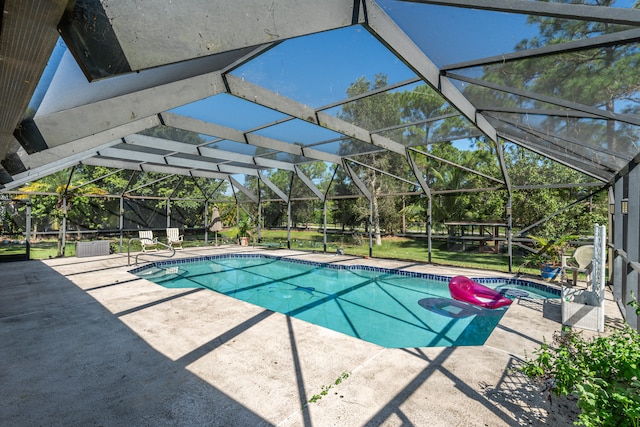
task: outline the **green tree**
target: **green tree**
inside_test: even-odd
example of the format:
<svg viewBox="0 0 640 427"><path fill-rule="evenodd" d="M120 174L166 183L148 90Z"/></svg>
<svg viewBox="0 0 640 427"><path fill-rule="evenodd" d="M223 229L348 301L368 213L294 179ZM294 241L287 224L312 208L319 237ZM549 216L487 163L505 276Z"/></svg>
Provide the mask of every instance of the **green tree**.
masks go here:
<svg viewBox="0 0 640 427"><path fill-rule="evenodd" d="M103 195L107 193L102 189L92 185L84 185L85 180L81 173L75 174L75 167L69 170L63 170L21 187L20 191L28 193L46 193L33 198L31 211L34 235L37 231L38 225L49 226L54 230L58 230L57 256L64 256L63 237L64 228L62 226L63 221L68 219L80 224L89 211L93 211L88 205L89 198L85 195ZM22 195L17 198L28 198L28 195Z"/></svg>
<svg viewBox="0 0 640 427"><path fill-rule="evenodd" d="M399 124L401 123L401 114L400 97L392 93L386 92L373 96L365 97L344 105L339 117L358 126L371 131ZM373 168L370 169L365 168L361 178L372 193L372 201L373 227L377 245L381 245L381 211L387 211L388 216L395 212L395 206L380 196L385 193L391 193L390 181L382 179L375 169L387 171L398 169L394 167L395 158L392 153L382 150L367 155L365 163ZM373 83L365 77L358 78L347 90L347 96L352 97L380 88L387 86L387 75L377 74ZM358 146L347 143L343 143L339 154L356 156ZM368 206L355 211L360 213L360 218L367 216ZM341 179L347 179L344 174Z"/></svg>

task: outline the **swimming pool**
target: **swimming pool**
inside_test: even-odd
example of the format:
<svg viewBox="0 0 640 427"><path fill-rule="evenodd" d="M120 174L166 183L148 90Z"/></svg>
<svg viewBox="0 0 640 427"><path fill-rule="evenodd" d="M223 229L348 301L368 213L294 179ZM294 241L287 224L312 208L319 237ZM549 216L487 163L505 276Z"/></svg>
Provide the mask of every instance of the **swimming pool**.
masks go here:
<svg viewBox="0 0 640 427"><path fill-rule="evenodd" d="M287 315L389 348L400 348L483 345L506 311L507 307L492 310L453 300L450 296L447 277L374 267L325 264L257 254L234 254L156 263L130 271L134 274L168 288L205 288ZM479 282L499 290L512 298L560 298L553 288L515 279L475 279Z"/></svg>

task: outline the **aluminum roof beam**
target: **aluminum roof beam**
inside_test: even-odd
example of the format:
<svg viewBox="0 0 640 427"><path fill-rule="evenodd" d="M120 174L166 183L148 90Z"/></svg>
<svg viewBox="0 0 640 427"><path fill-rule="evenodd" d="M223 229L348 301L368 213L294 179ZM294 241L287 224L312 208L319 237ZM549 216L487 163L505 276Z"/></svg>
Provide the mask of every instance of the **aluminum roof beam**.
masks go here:
<svg viewBox="0 0 640 427"><path fill-rule="evenodd" d="M505 139L513 138L522 141L524 137L514 134L512 129L516 129L528 139L531 138L540 149L544 149L556 151L560 155L564 154L568 158L573 158L576 164L575 166L567 165L568 167L579 170L579 164L591 164L591 169L604 171L611 173L624 164L624 160L614 156L607 154L602 150L589 149L585 155L573 149L569 149L564 143L576 145L573 141L553 135L549 135L531 128L525 124L517 124L509 121L493 117L494 125L505 135ZM608 160L603 160L599 153L611 158Z"/></svg>
<svg viewBox="0 0 640 427"><path fill-rule="evenodd" d="M308 147L303 147L263 136L249 133L216 124L165 112L161 114L163 121L166 125L180 129L187 130L220 138L264 148L317 160L325 161L333 163L340 163L341 157Z"/></svg>
<svg viewBox="0 0 640 427"><path fill-rule="evenodd" d="M456 87L457 79L568 108L525 110L521 113L612 120L639 126L638 116L618 114L513 88L498 86L447 72L455 67L476 67L496 63L640 41L639 29L492 57L453 64L440 69L428 57L373 0L275 1L268 4L255 0L232 3L221 0L184 0L179 6L143 0L129 4L118 0L86 0L73 6L97 12L95 28L82 28L82 22L65 21L60 25L66 40L76 42L75 36L87 36L82 43L70 47L81 67L68 55L62 61L33 122L44 139L44 144L18 148L14 138L9 145L0 143L0 157L3 161L2 181L18 180L7 185L15 187L27 177L43 176L99 153L110 155L94 160L115 163L137 158L126 164L137 169L181 175L211 174L223 180L233 173L259 177L262 169L292 170L318 196L312 181L304 179L296 162L323 161L345 166L343 157L322 151L324 141L303 146L259 135L257 131L296 118L311 123L376 147L406 156L411 166L412 159L405 145L376 133L391 129L366 130L322 111L330 108L417 82L427 83L478 128L477 134L470 132L464 137L475 137L481 132L495 143L505 186L511 188L498 138L502 137L599 179L609 178L634 154L635 146L629 145L620 152L596 147L556 135L546 136L482 111L519 113L489 106L479 109ZM361 24L419 76L315 109L226 73L238 66L253 60L283 40L356 24ZM473 0L427 1L414 2L611 23L640 25L640 11L635 9L524 1ZM172 114L167 110L225 92L290 116L248 131L235 129ZM195 145L131 135L160 124L272 150L263 155L250 155L206 146L220 140ZM14 38L5 35L5 15L0 48L14 47L34 35L23 29ZM43 0L4 1L4 8L28 5L44 6ZM576 151L585 148L585 156L565 154L564 142ZM289 162L269 157L282 153L298 157ZM37 24L46 26L50 16L43 16ZM88 83L85 74L92 78L113 77ZM34 62L33 68L44 69L44 61ZM0 74L0 87L7 82L5 74ZM140 25L140 20L153 20L153 25ZM399 124L394 129L421 124ZM22 10L25 16L34 11ZM141 73L128 73L137 68Z"/></svg>
<svg viewBox="0 0 640 427"><path fill-rule="evenodd" d="M262 182L277 195L280 199L286 203L289 203L289 196L286 194L279 188L261 171L259 173L259 177Z"/></svg>
<svg viewBox="0 0 640 427"><path fill-rule="evenodd" d="M6 183L5 188L9 189L18 187L30 181L46 176L96 155L101 150L121 144L121 137L159 124L157 117L152 117L135 121L119 128L98 133L94 135L36 153L28 155L22 150L20 159L25 171L13 175L13 181Z"/></svg>
<svg viewBox="0 0 640 427"><path fill-rule="evenodd" d="M367 200L371 202L373 197L371 192L367 189L366 184L362 181L351 167L346 161L343 161L343 166L345 170L351 179L354 184L358 189L367 199Z"/></svg>
<svg viewBox="0 0 640 427"><path fill-rule="evenodd" d="M394 53L400 58L404 58L410 66L434 88L438 90L447 101L464 115L490 138L495 140L496 134L495 129L477 112L475 108L446 77L441 76L438 68L420 49L384 12L376 3L370 0L367 3L368 19L367 28L377 37L387 44Z"/></svg>
<svg viewBox="0 0 640 427"><path fill-rule="evenodd" d="M417 164L414 159L410 154L409 148L407 151L407 158L412 171L418 182L422 190L429 200L431 202L432 195L432 191L425 179L422 171Z"/></svg>
<svg viewBox="0 0 640 427"><path fill-rule="evenodd" d="M115 97L44 115L36 114L34 120L48 147L53 147L113 128L127 124L142 118L154 116L163 111L210 96L224 92L225 88L220 73L216 72L194 77ZM55 89L50 89L49 94L55 93ZM73 126L68 125L73 122Z"/></svg>
<svg viewBox="0 0 640 427"><path fill-rule="evenodd" d="M510 53L453 64L446 65L441 68L442 71L447 71L505 63L519 60L560 54L605 47L634 43L640 41L640 29L632 29L589 38L562 43L553 44L542 47L523 50Z"/></svg>
<svg viewBox="0 0 640 427"><path fill-rule="evenodd" d="M588 150L588 152L592 152L605 154L621 160L625 163L629 162L633 157L609 149L597 147L573 138L564 137L557 135L553 135L553 139L565 142L569 144L584 148ZM511 125L538 137L541 140L547 140L547 135L540 131L526 125L526 123L519 123L502 118L494 117L497 120ZM586 161L590 158L585 156L576 150L569 150L575 155ZM608 167L613 168L619 167L615 164L607 163ZM568 148L565 144L562 148L566 150Z"/></svg>
<svg viewBox="0 0 640 427"><path fill-rule="evenodd" d="M388 176L399 181L406 183L413 186L418 186L418 182L414 182L398 176L382 170L380 169L352 159L347 159L344 160L350 162L348 163L356 164L365 168L386 176Z"/></svg>
<svg viewBox="0 0 640 427"><path fill-rule="evenodd" d="M433 159L437 161L457 168L464 171L501 184L505 186L505 182L492 176L482 173L448 160L414 148L408 148L408 150L425 156L425 157Z"/></svg>
<svg viewBox="0 0 640 427"><path fill-rule="evenodd" d="M497 132L489 122L455 86L447 77L442 75L438 68L422 51L384 12L375 2L367 0L367 27L374 35L382 40L399 58L403 58L424 80L434 88L454 107L459 111L472 123L484 133L496 146L499 151ZM503 160L500 157L500 166L508 192L511 193L509 177Z"/></svg>
<svg viewBox="0 0 640 427"><path fill-rule="evenodd" d="M142 164L148 164L175 166L192 169L198 169L211 172L219 172L225 174L241 173L257 176L257 171L246 168L240 168L208 161L204 160L198 160L187 158L183 158L172 156L166 156L162 154L156 154L149 152L129 150L121 147L110 147L99 151L98 155L114 159L124 159L137 161Z"/></svg>
<svg viewBox="0 0 640 427"><path fill-rule="evenodd" d="M229 179L230 182L233 186L244 194L255 203L259 203L259 199L254 193L239 182L234 178L230 176Z"/></svg>
<svg viewBox="0 0 640 427"><path fill-rule="evenodd" d="M89 158L95 156L95 152L88 151L81 153L68 156L55 162L51 162L43 166L36 168L14 175L12 181L5 184L3 190L7 190L18 187L47 176L64 169L74 166L81 161Z"/></svg>
<svg viewBox="0 0 640 427"><path fill-rule="evenodd" d="M404 145L378 135L372 135L369 131L322 112L318 112L314 109L239 78L231 75L224 76L231 94L255 103L325 128L360 140L397 153L404 154ZM310 148L302 148L306 152ZM311 155L307 157L315 157Z"/></svg>
<svg viewBox="0 0 640 427"><path fill-rule="evenodd" d="M409 2L485 10L529 15L550 17L574 20L580 20L602 22L615 24L636 26L640 25L640 10L575 4L569 4L549 2L541 2L525 0L510 0L506 2L502 0L401 0Z"/></svg>
<svg viewBox="0 0 640 427"><path fill-rule="evenodd" d="M535 153L543 156L563 165L599 180L606 182L608 181L610 174L602 170L595 169L592 164L576 160L575 158L566 156L556 152L551 152L551 150L542 148L514 136L505 133L500 135L500 137L515 144L525 148Z"/></svg>
<svg viewBox="0 0 640 427"><path fill-rule="evenodd" d="M125 138L125 142L130 145L147 148L151 154L159 150L164 150L168 153L164 156L171 159L173 154L186 154L201 157L205 160L213 159L246 164L249 169L254 169L256 165L265 168L276 168L293 171L294 169L290 163L238 153L201 146L159 138L142 135L132 135ZM117 148L127 150L126 145L123 145ZM218 161L217 164L225 164Z"/></svg>
<svg viewBox="0 0 640 427"><path fill-rule="evenodd" d="M568 101L562 99L525 90L519 89L465 76L457 74L447 73L450 78L510 94L521 96L547 103L576 110L595 115L603 119L610 119L637 126L640 126L640 118L631 115L623 114L619 114L586 105Z"/></svg>
<svg viewBox="0 0 640 427"><path fill-rule="evenodd" d="M326 195L319 189L313 183L311 179L306 176L306 175L299 166L295 166L295 172L298 178L323 202L326 200Z"/></svg>

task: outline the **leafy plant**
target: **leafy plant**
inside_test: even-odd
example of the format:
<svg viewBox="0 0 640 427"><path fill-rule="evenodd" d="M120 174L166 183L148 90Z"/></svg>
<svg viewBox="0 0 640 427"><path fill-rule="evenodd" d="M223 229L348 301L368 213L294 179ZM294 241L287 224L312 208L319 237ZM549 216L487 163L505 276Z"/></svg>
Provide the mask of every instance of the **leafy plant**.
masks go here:
<svg viewBox="0 0 640 427"><path fill-rule="evenodd" d="M535 358L526 360L521 370L529 377L541 384L551 400L551 393L559 396L576 395L581 412L575 424L589 427L604 426L613 426L620 427L631 426L640 427L640 333L627 325L622 329L616 330L609 336L585 340L578 332L555 333L552 347L545 341L541 347L534 352Z"/></svg>
<svg viewBox="0 0 640 427"><path fill-rule="evenodd" d="M320 394L315 394L311 397L309 401L310 403L314 403L321 399L322 397L327 395L329 391L333 386L334 385L338 386L341 382L349 377L349 373L345 372L344 372L335 380L333 385L325 386L327 385L322 385Z"/></svg>
<svg viewBox="0 0 640 427"><path fill-rule="evenodd" d="M252 224L251 219L247 217L240 222L238 226L238 236L241 237L251 237L252 233Z"/></svg>
<svg viewBox="0 0 640 427"><path fill-rule="evenodd" d="M527 237L533 240L536 246L536 252L532 253L527 257L527 261L532 265L544 264L547 263L556 266L561 264L562 257L565 253L570 241L578 238L579 236L572 234L566 234L556 238L547 238L540 236L529 235Z"/></svg>

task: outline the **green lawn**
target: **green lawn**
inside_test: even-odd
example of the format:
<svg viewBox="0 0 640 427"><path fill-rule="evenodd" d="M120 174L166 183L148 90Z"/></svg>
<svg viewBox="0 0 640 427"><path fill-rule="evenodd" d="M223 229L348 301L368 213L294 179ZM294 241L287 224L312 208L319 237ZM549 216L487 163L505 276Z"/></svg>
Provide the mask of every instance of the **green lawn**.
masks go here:
<svg viewBox="0 0 640 427"><path fill-rule="evenodd" d="M504 254L479 253L478 251L456 252L448 251L439 247L435 242L432 248L432 263L439 264L508 272L508 257ZM372 252L373 257L397 259L424 262L428 262L428 251L426 239L392 237L382 239L382 246L376 246L374 241ZM369 246L368 235L362 235L361 242L355 242L352 237L339 235L327 234L327 252L335 253L338 248L342 248L346 254L361 256L369 256ZM315 231L291 231L291 248L294 249L319 251L323 249L323 237L321 232ZM281 230L265 230L261 232L262 242L286 244L287 231ZM515 272L523 261L522 257L514 257L513 269ZM539 269L525 269L521 272L539 275Z"/></svg>
<svg viewBox="0 0 640 427"><path fill-rule="evenodd" d="M503 254L479 253L478 251L454 252L445 250L440 242L434 242L432 250L432 263L437 264L481 269L508 272L508 257ZM397 237L383 238L382 246L373 245L373 257L407 260L426 263L428 261L427 244L425 239ZM347 254L357 256L369 256L368 234L362 234L355 239L351 235L333 234L327 234L327 253L335 253L339 247ZM291 230L291 249L323 251L323 236L321 232ZM57 245L56 240L47 240L33 243L31 247L31 258L36 260L56 257ZM286 247L287 235L286 230L262 230L261 235L263 245ZM218 234L218 244L226 244L235 242L236 229L228 229ZM25 253L25 247L20 245L7 245L0 248L0 254L16 254ZM204 246L204 241L198 237L186 235L183 247L193 247ZM75 256L75 242L69 241L66 245L65 256ZM130 249L132 253L140 251L139 241L132 241ZM522 257L514 257L513 270L517 271L522 261ZM539 275L539 271L535 269L522 269L523 273ZM112 240L112 248L117 251L119 247L117 240ZM214 240L214 234L210 232L208 245L212 244ZM125 239L123 249L126 253L128 240Z"/></svg>

